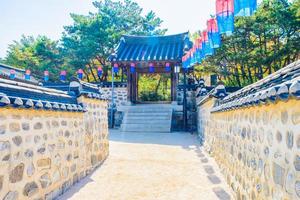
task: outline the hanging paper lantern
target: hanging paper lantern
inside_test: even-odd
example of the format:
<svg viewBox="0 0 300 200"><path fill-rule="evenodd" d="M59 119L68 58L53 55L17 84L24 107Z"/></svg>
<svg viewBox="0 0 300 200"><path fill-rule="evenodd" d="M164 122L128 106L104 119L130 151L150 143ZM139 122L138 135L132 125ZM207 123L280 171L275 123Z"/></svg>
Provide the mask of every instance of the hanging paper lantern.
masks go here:
<svg viewBox="0 0 300 200"><path fill-rule="evenodd" d="M223 34L230 35L233 33L234 29L234 0L217 0L216 3L216 7L217 21L218 27L220 34Z"/></svg>
<svg viewBox="0 0 300 200"><path fill-rule="evenodd" d="M66 81L66 76L67 72L64 70L60 72L60 80L62 81Z"/></svg>
<svg viewBox="0 0 300 200"><path fill-rule="evenodd" d="M77 75L78 79L82 80L83 78L83 71L84 70L80 69L77 71Z"/></svg>
<svg viewBox="0 0 300 200"><path fill-rule="evenodd" d="M16 74L15 70L10 70L10 79L15 79L16 75L15 72Z"/></svg>
<svg viewBox="0 0 300 200"><path fill-rule="evenodd" d="M214 50L211 45L208 38L208 33L206 30L202 32L202 44L204 56L209 56L214 54Z"/></svg>
<svg viewBox="0 0 300 200"><path fill-rule="evenodd" d="M119 67L117 63L115 63L113 67L113 71L114 73L118 73L119 71Z"/></svg>
<svg viewBox="0 0 300 200"><path fill-rule="evenodd" d="M25 73L25 80L30 80L31 76L31 71L30 70L26 70Z"/></svg>
<svg viewBox="0 0 300 200"><path fill-rule="evenodd" d="M222 14L226 12L234 13L234 0L216 0L216 14L218 15Z"/></svg>
<svg viewBox="0 0 300 200"><path fill-rule="evenodd" d="M257 8L257 0L234 0L234 15L237 16L251 16Z"/></svg>
<svg viewBox="0 0 300 200"><path fill-rule="evenodd" d="M196 51L196 55L197 63L201 64L199 63L201 63L204 56L203 55L202 41L202 37L200 36L199 36L196 41L196 46L197 50Z"/></svg>
<svg viewBox="0 0 300 200"><path fill-rule="evenodd" d="M150 63L149 66L149 71L150 73L154 73L155 71L155 69L153 63Z"/></svg>
<svg viewBox="0 0 300 200"><path fill-rule="evenodd" d="M186 64L186 56L185 54L182 58L182 67L185 68Z"/></svg>
<svg viewBox="0 0 300 200"><path fill-rule="evenodd" d="M47 71L44 71L44 81L47 82L49 81L49 71L45 70Z"/></svg>
<svg viewBox="0 0 300 200"><path fill-rule="evenodd" d="M131 63L130 66L130 71L131 73L135 73L136 70L135 63Z"/></svg>
<svg viewBox="0 0 300 200"><path fill-rule="evenodd" d="M212 46L214 48L219 48L221 43L221 37L218 29L217 20L214 18L207 20L208 40L209 38L210 46Z"/></svg>
<svg viewBox="0 0 300 200"><path fill-rule="evenodd" d="M217 15L217 18L218 26L220 34L225 34L229 36L233 33L234 29L234 17L233 13L225 13L222 15Z"/></svg>
<svg viewBox="0 0 300 200"><path fill-rule="evenodd" d="M103 73L102 67L100 65L97 70L97 73L99 77L101 77Z"/></svg>
<svg viewBox="0 0 300 200"><path fill-rule="evenodd" d="M168 72L172 71L171 70L171 68L170 63L166 63L165 67L165 71Z"/></svg>

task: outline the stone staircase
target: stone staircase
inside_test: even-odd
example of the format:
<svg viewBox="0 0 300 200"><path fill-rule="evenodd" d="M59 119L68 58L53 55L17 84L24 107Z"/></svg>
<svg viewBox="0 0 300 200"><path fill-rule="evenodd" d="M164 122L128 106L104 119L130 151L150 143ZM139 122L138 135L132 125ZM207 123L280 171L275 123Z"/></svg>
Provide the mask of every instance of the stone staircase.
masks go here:
<svg viewBox="0 0 300 200"><path fill-rule="evenodd" d="M145 105L141 105L129 106L125 111L125 113L121 127L121 131L124 132L171 132L172 110L173 112L172 106L167 104L153 104L155 105L147 104L143 104Z"/></svg>

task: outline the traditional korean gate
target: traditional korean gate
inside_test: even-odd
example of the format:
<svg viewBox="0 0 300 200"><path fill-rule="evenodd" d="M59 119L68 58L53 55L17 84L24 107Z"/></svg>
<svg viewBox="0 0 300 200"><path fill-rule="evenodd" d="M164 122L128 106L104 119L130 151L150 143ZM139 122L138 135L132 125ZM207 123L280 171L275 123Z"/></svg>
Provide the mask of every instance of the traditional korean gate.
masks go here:
<svg viewBox="0 0 300 200"><path fill-rule="evenodd" d="M128 97L128 101L135 103L139 103L138 92L138 78L139 74L159 74L166 73L170 74L171 84L171 101L176 101L176 92L178 81L178 74L175 73L175 68L179 68L182 62L181 58L182 58L185 49L189 49L190 43L188 33L184 33L180 34L167 36L123 36L116 50L116 54L113 62L118 64L121 67L126 68L127 74Z"/></svg>

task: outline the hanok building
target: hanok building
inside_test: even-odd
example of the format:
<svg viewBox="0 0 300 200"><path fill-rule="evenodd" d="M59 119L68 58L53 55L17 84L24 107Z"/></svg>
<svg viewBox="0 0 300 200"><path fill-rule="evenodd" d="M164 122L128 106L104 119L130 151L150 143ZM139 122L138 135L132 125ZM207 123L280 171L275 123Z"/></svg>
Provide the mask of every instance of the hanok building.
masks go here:
<svg viewBox="0 0 300 200"><path fill-rule="evenodd" d="M124 35L121 40L115 51L115 54L111 57L111 61L115 64L117 63L119 67L126 68L127 77L128 102L136 103L138 99L138 80L139 74L157 73L160 74L166 73L170 74L171 82L171 101L176 101L176 91L178 83L178 75L176 75L175 70L181 66L182 62L182 56L184 55L184 51L189 49L191 45L189 38L188 32L180 34L165 36L132 36Z"/></svg>

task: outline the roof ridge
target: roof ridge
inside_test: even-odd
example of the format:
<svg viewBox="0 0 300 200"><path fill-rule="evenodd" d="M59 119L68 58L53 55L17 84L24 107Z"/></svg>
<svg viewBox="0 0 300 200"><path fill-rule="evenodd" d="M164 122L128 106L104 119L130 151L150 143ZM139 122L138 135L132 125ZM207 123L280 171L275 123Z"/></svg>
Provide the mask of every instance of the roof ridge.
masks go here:
<svg viewBox="0 0 300 200"><path fill-rule="evenodd" d="M124 34L120 37L130 37L135 38L133 37L140 38L152 38L163 37L182 36L190 33L189 32L189 31L181 33L177 34L163 35L151 35L147 36L143 35L130 35Z"/></svg>

